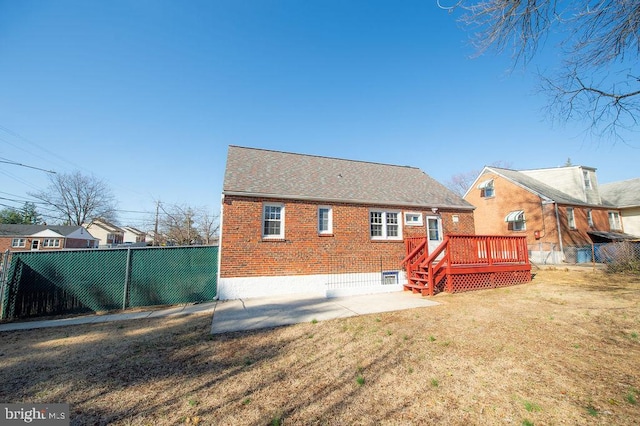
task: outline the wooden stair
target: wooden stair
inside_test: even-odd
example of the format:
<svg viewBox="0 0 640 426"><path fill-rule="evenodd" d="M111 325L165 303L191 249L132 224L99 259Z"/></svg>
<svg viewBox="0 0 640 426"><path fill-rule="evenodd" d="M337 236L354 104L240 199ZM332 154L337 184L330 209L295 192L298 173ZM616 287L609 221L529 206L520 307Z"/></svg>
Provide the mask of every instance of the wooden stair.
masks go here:
<svg viewBox="0 0 640 426"><path fill-rule="evenodd" d="M409 238L405 240L406 255L402 262L406 272L407 283L403 285L405 291L410 291L426 296L432 296L440 291L453 292L502 287L531 281L531 266L528 259L528 252L526 244L526 237L449 235L433 252L428 253L427 238Z"/></svg>

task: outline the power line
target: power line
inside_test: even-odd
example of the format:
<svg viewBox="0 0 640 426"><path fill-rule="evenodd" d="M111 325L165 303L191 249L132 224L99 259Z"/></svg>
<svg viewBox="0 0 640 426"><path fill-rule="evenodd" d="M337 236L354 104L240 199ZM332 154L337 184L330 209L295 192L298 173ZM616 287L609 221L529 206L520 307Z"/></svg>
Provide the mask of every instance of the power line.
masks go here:
<svg viewBox="0 0 640 426"><path fill-rule="evenodd" d="M11 136L29 144L48 155L48 161L51 161L51 157L54 157L59 160L78 169L82 169L89 172L91 171L76 164L54 152L51 151L41 146L18 133L0 124L0 130L3 131ZM3 141L31 155L35 155L41 158L45 159L46 158L30 152L23 147L12 143L3 138L0 138Z"/></svg>
<svg viewBox="0 0 640 426"><path fill-rule="evenodd" d="M2 174L14 180L32 188L37 190L41 190L40 189L29 182L22 179L14 175L2 170L0 170L0 174Z"/></svg>
<svg viewBox="0 0 640 426"><path fill-rule="evenodd" d="M27 165L20 163L1 157L0 158L0 163L2 163L14 165L18 166L37 170L42 171L53 174L57 174L56 173L55 171L48 170L33 166Z"/></svg>

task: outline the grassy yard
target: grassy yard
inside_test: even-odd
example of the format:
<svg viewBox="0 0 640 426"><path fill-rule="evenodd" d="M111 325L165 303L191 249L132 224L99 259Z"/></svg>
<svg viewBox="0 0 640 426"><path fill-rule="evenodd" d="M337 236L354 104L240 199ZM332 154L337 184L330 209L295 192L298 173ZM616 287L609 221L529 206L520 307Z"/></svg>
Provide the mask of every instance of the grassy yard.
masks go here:
<svg viewBox="0 0 640 426"><path fill-rule="evenodd" d="M434 297L440 306L283 327L275 329L211 336L209 315L161 319L151 319L51 329L0 333L0 402L69 402L73 424L164 425L185 424L266 425L270 424L389 425L420 424L502 424L509 425L602 424L631 425L640 422L640 278L594 271L538 270L532 283L508 288Z"/></svg>

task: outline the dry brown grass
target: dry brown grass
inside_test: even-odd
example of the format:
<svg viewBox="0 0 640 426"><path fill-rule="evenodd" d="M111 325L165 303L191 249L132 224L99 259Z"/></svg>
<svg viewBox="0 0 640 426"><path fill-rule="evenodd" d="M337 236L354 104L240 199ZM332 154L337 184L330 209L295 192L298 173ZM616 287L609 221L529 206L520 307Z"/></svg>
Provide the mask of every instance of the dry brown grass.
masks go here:
<svg viewBox="0 0 640 426"><path fill-rule="evenodd" d="M586 271L543 270L528 284L508 288L434 297L440 306L283 327L275 329L210 336L211 317L205 315L0 333L0 402L69 402L73 424L289 424L513 424L638 424L640 417L640 278Z"/></svg>

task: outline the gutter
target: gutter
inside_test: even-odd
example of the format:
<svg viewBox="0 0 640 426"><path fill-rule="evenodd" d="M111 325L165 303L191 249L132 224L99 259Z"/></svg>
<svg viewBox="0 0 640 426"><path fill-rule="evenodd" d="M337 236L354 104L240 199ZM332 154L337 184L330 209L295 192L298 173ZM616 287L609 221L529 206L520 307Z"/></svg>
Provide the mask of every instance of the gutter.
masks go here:
<svg viewBox="0 0 640 426"><path fill-rule="evenodd" d="M223 195L248 197L255 198L265 198L291 200L301 200L306 201L339 203L352 204L363 204L377 206L401 206L417 208L432 207L436 207L440 209L447 208L472 211L476 208L471 205L467 206L459 205L429 205L413 203L409 203L398 201L377 201L350 199L322 198L307 196L299 196L272 194L260 193L254 193L230 191L224 191Z"/></svg>

